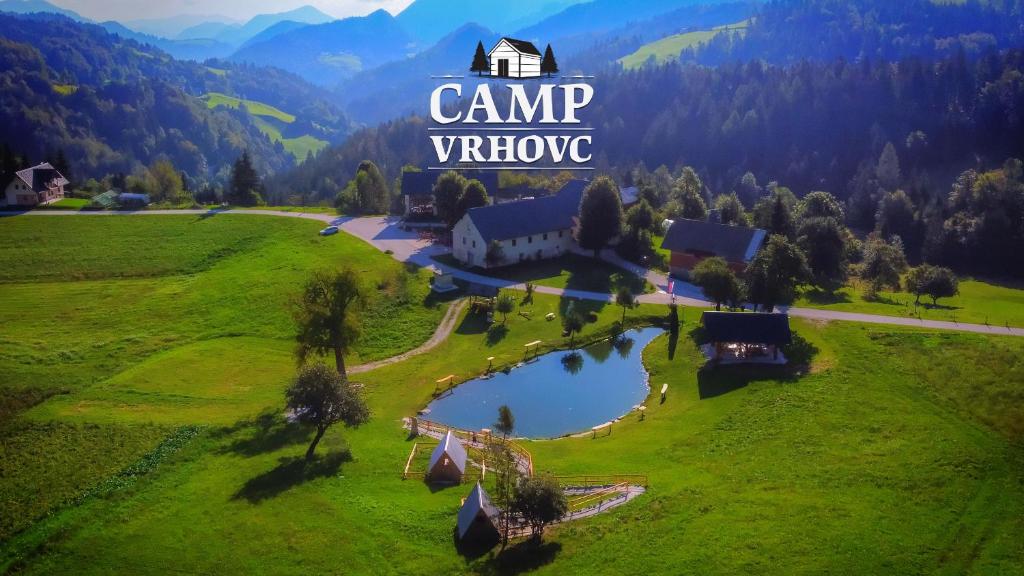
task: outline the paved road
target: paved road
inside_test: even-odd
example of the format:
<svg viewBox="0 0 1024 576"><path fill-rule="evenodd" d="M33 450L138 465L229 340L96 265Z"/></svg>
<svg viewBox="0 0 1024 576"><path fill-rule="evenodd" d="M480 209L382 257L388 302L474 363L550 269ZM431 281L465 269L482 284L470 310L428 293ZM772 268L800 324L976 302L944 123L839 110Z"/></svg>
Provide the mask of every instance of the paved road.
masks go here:
<svg viewBox="0 0 1024 576"><path fill-rule="evenodd" d="M397 218L381 217L355 218L341 218L327 214L265 210L240 209L207 211L206 210L158 210L129 212L40 210L20 214L30 216L56 216L79 215L102 216L126 215L207 214L240 214L311 219L327 223L337 220L342 230L369 243L382 251L390 251L392 257L400 261L409 262L471 282L506 289L526 290L524 284L476 274L439 263L431 257L447 253L447 249L420 238L417 232L401 230ZM814 320L831 321L845 321L971 332L985 334L1024 336L1024 328L1017 328L898 317L792 307L784 308L791 316ZM644 303L668 304L673 296L678 304L706 308L711 305L695 286L678 280L674 281L674 296L667 293L668 280L666 276L625 261L606 250L601 257L646 278L657 288L657 293L641 295L638 299ZM592 300L613 301L610 294L536 286L536 292ZM9 213L4 216L14 216L20 213Z"/></svg>

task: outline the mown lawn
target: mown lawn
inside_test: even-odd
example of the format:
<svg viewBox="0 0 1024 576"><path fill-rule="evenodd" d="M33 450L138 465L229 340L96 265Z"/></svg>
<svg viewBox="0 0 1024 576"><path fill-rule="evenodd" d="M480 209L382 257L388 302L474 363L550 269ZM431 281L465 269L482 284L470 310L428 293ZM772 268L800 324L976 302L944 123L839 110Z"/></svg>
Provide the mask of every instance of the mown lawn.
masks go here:
<svg viewBox="0 0 1024 576"><path fill-rule="evenodd" d="M405 280L403 265L347 234L321 239L318 222L265 216L193 215L87 216L75 217L25 216L0 218L0 441L5 452L0 475L0 540L77 492L130 464L180 424L227 425L281 403L281 394L295 370L289 302L312 270L351 266L364 275L371 301L365 316L364 337L348 360L352 364L393 356L430 338L447 305L429 297L428 272L415 271Z"/></svg>
<svg viewBox="0 0 1024 576"><path fill-rule="evenodd" d="M950 298L941 298L934 307L929 297L923 296L919 305L915 306L915 296L905 292L882 292L876 300L868 301L863 298L863 284L854 280L851 285L831 294L811 289L805 290L794 306L835 310L839 311L919 318L929 320L936 320L1018 327L1024 326L1024 290L1019 288L963 278L959 285L960 295Z"/></svg>
<svg viewBox="0 0 1024 576"><path fill-rule="evenodd" d="M67 356L46 357L34 346L23 349L45 361L1 381L61 383L68 393L44 402L18 418L23 431L45 426L139 430L178 430L197 423L205 426L197 437L164 451L155 436L112 451L107 470L91 470L90 480L120 468L141 452L140 475L59 510L0 544L0 567L30 574L151 573L281 574L286 573L406 574L567 574L1020 573L1024 564L1024 388L1024 339L841 323L793 322L797 343L787 351L798 368L700 370L698 310L685 308L680 338L659 337L644 352L654 391L644 421L629 415L606 437L528 442L537 470L565 474L641 473L649 475L649 493L607 514L553 529L540 549L515 544L506 552L460 555L453 542L454 515L469 486L435 490L416 480L402 481L401 471L412 445L400 421L428 403L438 378L453 373L460 381L482 373L493 355L496 367L519 362L526 342L542 339L545 350L565 344L559 323L543 316L563 313L570 300L538 294L502 324L488 327L479 316L464 314L451 338L431 353L360 376L373 419L359 429L329 431L315 464L304 469L300 462L310 431L282 422L279 375L290 373L288 332L275 336L288 317L257 321L266 311L245 298L247 316L227 313L206 325L199 317L239 302L214 299L204 280L229 271L254 290L273 279L256 273L281 250L302 263L344 236L318 239L315 224L239 216L217 217L274 221L287 228L257 249L202 266L196 254L179 262L193 283L170 291L189 305L143 321L132 309L156 297L169 276L63 282L83 286L75 301L106 289L117 296L94 304L90 322L76 317L86 311L51 299L46 307L20 306L23 319L8 311L0 320L15 322L17 339L5 340L0 363L5 373L22 351L9 349L38 324ZM622 312L612 304L585 302L576 305L595 315L582 334L590 338L606 335ZM38 478L34 486L63 486L36 457L12 465L18 478ZM333 248L377 271L390 265L343 241ZM628 313L631 320L655 321L666 312L665 306L646 305ZM11 286L48 286L58 281L0 283L0 299L9 310ZM62 453L60 443L48 437L19 442ZM204 304L187 298L193 289L212 301L197 315L188 311ZM142 354L120 332L153 346ZM181 328L176 317L184 313L200 327ZM667 403L657 402L661 383L670 384ZM276 272L293 280L300 274L285 265ZM75 470L77 459L64 457L60 470ZM102 459L104 443L82 455ZM222 276L218 290L237 296ZM80 373L77 383L63 383L65 373ZM61 331L54 327L65 317L73 323ZM383 341L406 342L408 337L391 335ZM0 484L10 493L6 470ZM287 293L289 282L272 288Z"/></svg>
<svg viewBox="0 0 1024 576"><path fill-rule="evenodd" d="M544 321L542 313L564 309L565 301L538 294L529 318L513 315L499 337L491 334L475 316L464 317L453 337L435 352L361 376L374 419L359 429L330 431L317 464L304 471L299 463L309 432L281 423L279 410L207 431L131 487L81 504L38 524L9 543L4 555L24 554L14 566L32 574L128 572L161 573L168 567L191 573L503 574L534 570L539 574L608 573L1015 573L1024 565L1024 466L1021 437L1024 341L1008 338L929 333L872 326L795 322L799 343L788 353L807 362L804 370L699 370L697 310L684 310L686 324L677 342L663 335L644 351L653 384L670 384L665 405L652 394L645 422L628 415L608 437L529 442L538 470L559 473L646 473L651 492L611 513L552 530L539 550L513 545L508 552L462 557L453 544L455 513L469 486L434 491L417 480L402 481L399 475L412 445L399 423L429 401L436 377L454 372L460 380L479 373L493 354L501 364L519 359L525 343L538 338L552 345L562 342L557 323ZM599 320L583 333L594 335L611 325L620 313L614 305L593 305ZM631 315L661 316L665 307L647 305Z"/></svg>
<svg viewBox="0 0 1024 576"><path fill-rule="evenodd" d="M637 294L654 292L654 288L651 284L631 273L612 264L577 254L570 253L560 257L537 261L532 261L486 270L468 268L450 255L444 255L436 258L439 262L457 268L464 269L484 275L522 283L532 283L539 286L603 293L614 293L622 286L628 286Z"/></svg>

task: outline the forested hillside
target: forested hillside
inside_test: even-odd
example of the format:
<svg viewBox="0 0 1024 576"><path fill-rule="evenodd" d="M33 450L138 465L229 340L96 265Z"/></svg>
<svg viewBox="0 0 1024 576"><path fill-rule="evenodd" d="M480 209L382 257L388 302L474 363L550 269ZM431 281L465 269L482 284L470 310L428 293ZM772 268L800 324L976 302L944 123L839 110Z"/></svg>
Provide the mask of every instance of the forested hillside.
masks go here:
<svg viewBox="0 0 1024 576"><path fill-rule="evenodd" d="M286 129L291 136L306 134L324 141L339 142L350 132L349 123L327 95L294 76L281 71L217 62L208 66L177 61L157 49L112 35L97 26L77 23L63 17L51 15L16 16L0 14L0 140L31 162L63 152L77 180L114 173L130 173L165 158L198 183L225 178L230 165L247 149L261 172L269 173L292 167L296 161L281 143L272 142L252 116L244 110L222 107L210 108L200 98L209 93L222 93L265 103L297 117Z"/></svg>

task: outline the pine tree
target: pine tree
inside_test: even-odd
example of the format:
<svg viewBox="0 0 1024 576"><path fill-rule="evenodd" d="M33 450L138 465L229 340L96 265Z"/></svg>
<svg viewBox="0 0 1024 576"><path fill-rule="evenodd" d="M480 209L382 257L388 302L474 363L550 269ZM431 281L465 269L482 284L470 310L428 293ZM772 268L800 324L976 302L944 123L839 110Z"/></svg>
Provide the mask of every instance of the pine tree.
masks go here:
<svg viewBox="0 0 1024 576"><path fill-rule="evenodd" d="M559 72L558 66L550 44L548 44L545 51L541 64L541 72L547 74L549 78L554 74Z"/></svg>
<svg viewBox="0 0 1024 576"><path fill-rule="evenodd" d="M227 197L228 203L244 206L258 205L262 203L262 182L252 163L249 153L245 151L241 157L233 165Z"/></svg>
<svg viewBox="0 0 1024 576"><path fill-rule="evenodd" d="M478 44L470 70L472 72L477 72L480 77L484 71L489 73L490 68L487 56L484 49L482 42L478 42Z"/></svg>

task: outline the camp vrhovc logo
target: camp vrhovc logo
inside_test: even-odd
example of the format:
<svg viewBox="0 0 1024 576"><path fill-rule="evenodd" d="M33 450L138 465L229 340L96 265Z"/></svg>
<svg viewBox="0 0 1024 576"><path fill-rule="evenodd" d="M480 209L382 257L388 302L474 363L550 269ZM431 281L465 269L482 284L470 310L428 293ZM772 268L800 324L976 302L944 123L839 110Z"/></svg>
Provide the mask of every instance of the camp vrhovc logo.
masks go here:
<svg viewBox="0 0 1024 576"><path fill-rule="evenodd" d="M559 67L550 43L542 54L532 42L502 36L488 52L482 42L478 42L470 67L471 76L433 76L447 81L436 87L431 94L430 113L432 124L428 129L437 161L430 169L554 170L575 169L590 170L593 129L584 123L581 112L593 101L594 88L584 80L589 76L559 76Z"/></svg>

